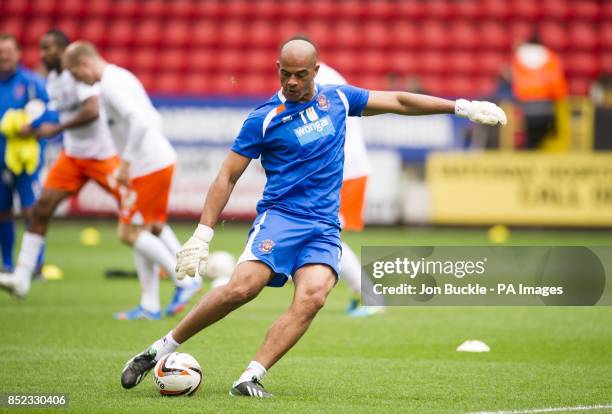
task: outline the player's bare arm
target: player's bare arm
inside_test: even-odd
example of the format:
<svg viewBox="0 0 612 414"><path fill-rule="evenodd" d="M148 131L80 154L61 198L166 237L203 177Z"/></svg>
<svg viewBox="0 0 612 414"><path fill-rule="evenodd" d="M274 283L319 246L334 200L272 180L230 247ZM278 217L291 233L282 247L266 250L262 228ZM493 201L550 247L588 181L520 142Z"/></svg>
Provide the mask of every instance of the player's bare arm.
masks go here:
<svg viewBox="0 0 612 414"><path fill-rule="evenodd" d="M227 156L207 195L200 221L200 223L212 228L216 223L223 209L227 203L236 183L250 163L251 159L237 153L230 151Z"/></svg>
<svg viewBox="0 0 612 414"><path fill-rule="evenodd" d="M50 123L43 123L36 131L36 135L39 137L46 137L55 135L63 131L63 130L86 125L98 119L99 115L99 100L97 96L91 96L81 103L79 112L70 120L58 124Z"/></svg>
<svg viewBox="0 0 612 414"><path fill-rule="evenodd" d="M363 116L369 116L388 113L407 115L455 114L469 119L474 122L489 125L505 125L507 122L506 116L502 109L490 102L478 101L470 101L463 99L454 101L432 96L399 91L371 91L369 97L368 102L363 112Z"/></svg>

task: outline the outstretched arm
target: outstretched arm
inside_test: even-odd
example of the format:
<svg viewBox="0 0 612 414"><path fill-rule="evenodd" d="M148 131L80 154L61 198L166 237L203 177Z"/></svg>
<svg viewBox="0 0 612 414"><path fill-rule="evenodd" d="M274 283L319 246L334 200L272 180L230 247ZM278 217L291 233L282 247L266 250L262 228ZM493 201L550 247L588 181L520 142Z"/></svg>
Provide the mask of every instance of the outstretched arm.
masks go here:
<svg viewBox="0 0 612 414"><path fill-rule="evenodd" d="M506 116L502 109L490 102L478 101L470 101L463 99L453 101L433 96L397 91L370 91L368 101L362 115L367 116L389 113L404 115L456 114L456 115L468 118L474 122L490 125L494 125L499 124L504 125L507 123Z"/></svg>

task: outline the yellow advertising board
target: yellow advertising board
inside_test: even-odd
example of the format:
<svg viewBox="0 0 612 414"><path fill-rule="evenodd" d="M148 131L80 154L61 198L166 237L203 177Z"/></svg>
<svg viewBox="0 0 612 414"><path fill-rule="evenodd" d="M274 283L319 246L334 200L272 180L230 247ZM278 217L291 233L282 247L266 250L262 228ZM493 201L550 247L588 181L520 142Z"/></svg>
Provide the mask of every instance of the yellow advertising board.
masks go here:
<svg viewBox="0 0 612 414"><path fill-rule="evenodd" d="M431 198L432 222L443 224L490 224L499 223L521 225L582 226L612 227L612 153L547 154L532 152L499 152L453 153L433 153L428 157L426 176Z"/></svg>

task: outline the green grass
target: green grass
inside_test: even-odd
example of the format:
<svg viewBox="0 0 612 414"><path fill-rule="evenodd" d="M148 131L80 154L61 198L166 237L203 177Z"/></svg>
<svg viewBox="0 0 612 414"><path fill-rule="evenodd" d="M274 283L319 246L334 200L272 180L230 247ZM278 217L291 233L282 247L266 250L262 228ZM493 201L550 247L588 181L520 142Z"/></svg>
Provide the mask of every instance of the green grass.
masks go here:
<svg viewBox="0 0 612 414"><path fill-rule="evenodd" d="M180 350L193 354L205 370L203 386L192 398L161 398L156 392L150 377L134 390L124 391L119 384L119 374L127 358L170 330L179 319L172 318L157 322L128 322L112 320L113 312L129 308L138 302L139 290L136 279L110 280L103 277L104 268L133 268L131 251L117 242L111 222L59 222L52 225L48 243L47 262L60 266L65 274L63 281L35 283L27 300L19 302L0 294L0 325L3 337L0 343L0 392L70 393L70 408L61 412L87 413L218 412L349 412L353 413L396 412L451 413L472 411L612 404L612 308L390 308L384 315L356 321L343 315L349 291L341 284L333 290L327 304L303 339L273 368L263 382L277 397L266 402L228 397L228 388L253 356L270 324L290 302L292 288L265 289L261 296L186 343ZM363 244L486 244L485 230L374 228L360 234L346 234L346 240L356 249ZM612 244L612 234L601 232L571 232L513 231L510 242L518 244ZM237 254L243 249L247 226L227 225L218 227L213 246ZM101 245L87 248L79 244L79 230L92 223L102 231ZM482 339L493 348L489 354L456 353L455 348L466 339ZM170 281L162 282L162 305L168 302L173 291ZM176 225L177 234L184 240L192 230L193 224Z"/></svg>

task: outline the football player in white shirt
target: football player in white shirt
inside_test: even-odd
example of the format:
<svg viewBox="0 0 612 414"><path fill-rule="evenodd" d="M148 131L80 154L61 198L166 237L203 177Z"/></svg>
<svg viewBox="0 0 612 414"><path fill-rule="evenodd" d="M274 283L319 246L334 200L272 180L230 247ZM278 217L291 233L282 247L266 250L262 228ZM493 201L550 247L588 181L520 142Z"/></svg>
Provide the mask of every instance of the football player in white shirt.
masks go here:
<svg viewBox="0 0 612 414"><path fill-rule="evenodd" d="M30 280L36 266L37 258L44 246L44 239L53 213L61 201L80 191L87 181L93 180L111 194L116 195L107 178L119 165L119 159L103 115L99 108L98 93L97 88L77 83L68 72L62 69L61 56L69 41L65 34L57 30L51 30L44 35L40 42L40 50L43 63L49 72L47 84L51 107L60 112L60 124L44 123L35 131L40 136L52 136L63 132L64 148L50 170L43 185L42 194L33 207L33 216L23 236L17 267L12 275L0 275L0 284L17 296L23 297L28 294L30 287Z"/></svg>
<svg viewBox="0 0 612 414"><path fill-rule="evenodd" d="M362 131L361 120L357 117L348 117L346 123L346 139L344 147L345 158L344 162L343 181L340 197L340 219L344 231L362 231L364 226L363 214L367 180L370 170L370 165L367 157L367 153ZM353 294L347 309L347 314L354 317L369 316L383 311L384 308L377 306L359 306L361 299L361 265L357 256L347 243L342 242L341 271L340 275L347 283ZM343 76L334 69L324 63L319 62L320 66L314 82L321 84L342 85L348 84ZM373 291L366 288L365 291Z"/></svg>
<svg viewBox="0 0 612 414"><path fill-rule="evenodd" d="M63 62L75 79L90 85L100 83L100 98L110 126L111 133L120 152L121 163L115 177L120 193L120 220L118 233L121 240L134 247L135 261L142 289L141 304L134 309L116 314L117 319L157 319L161 317L159 298L159 279L154 266L160 266L173 277L177 288L172 302L166 309L166 315L173 315L181 311L195 293L201 289L202 278L176 280L176 254L182 247L170 227L166 224L169 193L176 159L176 153L162 132L161 117L152 104L141 83L131 72L106 62L98 53L92 44L78 41L67 47Z"/></svg>

